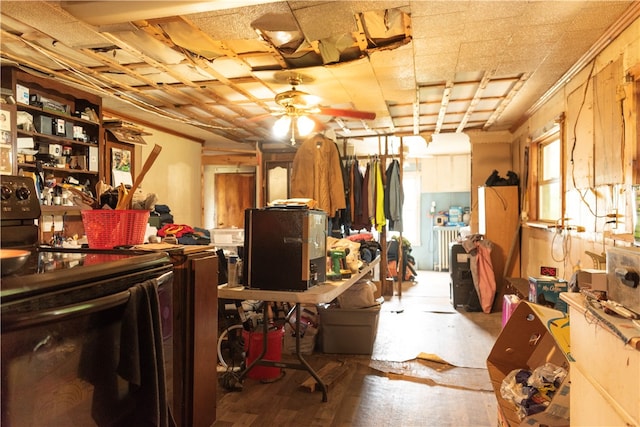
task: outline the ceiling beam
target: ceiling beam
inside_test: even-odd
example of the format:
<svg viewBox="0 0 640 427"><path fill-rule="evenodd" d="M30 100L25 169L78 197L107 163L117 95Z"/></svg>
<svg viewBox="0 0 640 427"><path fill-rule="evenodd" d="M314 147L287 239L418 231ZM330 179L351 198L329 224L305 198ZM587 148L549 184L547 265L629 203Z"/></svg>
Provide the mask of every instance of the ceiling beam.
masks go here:
<svg viewBox="0 0 640 427"><path fill-rule="evenodd" d="M500 116L504 110L507 106L512 100L528 79L530 77L530 73L523 73L520 77L520 79L516 82L497 108L495 108L492 114L486 122L483 127L486 131Z"/></svg>
<svg viewBox="0 0 640 427"><path fill-rule="evenodd" d="M434 131L435 134L439 133L442 127L445 118L446 112L449 103L452 87L453 89L453 82L448 81L445 86L441 99L439 112Z"/></svg>
<svg viewBox="0 0 640 427"><path fill-rule="evenodd" d="M495 74L495 70L484 73L482 78L478 85L477 89L473 97L470 102L468 107L456 130L457 134L458 133L462 132L474 111L477 105L482 97L482 94L485 90L491 78Z"/></svg>

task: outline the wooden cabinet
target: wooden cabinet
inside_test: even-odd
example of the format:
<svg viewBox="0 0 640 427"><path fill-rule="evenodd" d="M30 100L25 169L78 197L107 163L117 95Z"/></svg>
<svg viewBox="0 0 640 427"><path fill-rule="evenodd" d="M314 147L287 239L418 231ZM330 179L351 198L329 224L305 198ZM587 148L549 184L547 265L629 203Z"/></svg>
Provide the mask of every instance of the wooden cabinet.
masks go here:
<svg viewBox="0 0 640 427"><path fill-rule="evenodd" d="M98 96L64 84L55 79L37 76L13 67L1 67L2 96L5 103L1 105L3 122L0 132L0 173L10 175L22 174L33 177L42 207L39 242L48 243L54 232L67 236L84 234L79 208L69 196L64 203L64 193L59 189L52 189L53 184L69 183L80 189L85 189L95 195L96 184L104 177L104 137L102 123L102 99Z"/></svg>
<svg viewBox="0 0 640 427"><path fill-rule="evenodd" d="M264 192L265 202L268 203L277 199L286 199L290 197L290 184L293 161L295 157L295 153L286 153L265 153L263 156L263 172Z"/></svg>
<svg viewBox="0 0 640 427"><path fill-rule="evenodd" d="M12 154L11 175L21 171L35 174L41 167L43 179L54 179L58 182L64 181L83 185L88 184L88 189L93 191L97 182L104 177L104 169L102 163L103 138L102 121L102 101L99 96L65 85L54 79L39 77L13 67L2 67L2 88L5 101L11 100L15 103L10 105L10 140Z"/></svg>
<svg viewBox="0 0 640 427"><path fill-rule="evenodd" d="M616 331L600 319L596 318L588 307L583 295L579 293L562 293L561 298L569 304L571 355L574 360L571 364L570 418L572 426L621 426L640 425L640 340L634 337L626 344ZM630 321L623 321L629 323L621 325L626 329L633 328Z"/></svg>
<svg viewBox="0 0 640 427"><path fill-rule="evenodd" d="M500 311L506 284L505 277L520 277L519 238L519 220L520 216L519 207L519 192L517 186L499 186L489 187L483 186L478 188L478 217L479 223L478 232L493 243L491 255L492 264L496 281L496 294L492 311ZM509 263L505 275L505 264Z"/></svg>
<svg viewBox="0 0 640 427"><path fill-rule="evenodd" d="M429 158L423 160L422 188L429 192L468 192L471 188L471 156L468 154L460 154L458 155L450 155L436 156Z"/></svg>
<svg viewBox="0 0 640 427"><path fill-rule="evenodd" d="M170 255L174 263L173 308L173 337L174 341L173 356L173 411L178 427L210 427L216 419L217 355L218 259L211 247L185 246L180 249L171 251Z"/></svg>

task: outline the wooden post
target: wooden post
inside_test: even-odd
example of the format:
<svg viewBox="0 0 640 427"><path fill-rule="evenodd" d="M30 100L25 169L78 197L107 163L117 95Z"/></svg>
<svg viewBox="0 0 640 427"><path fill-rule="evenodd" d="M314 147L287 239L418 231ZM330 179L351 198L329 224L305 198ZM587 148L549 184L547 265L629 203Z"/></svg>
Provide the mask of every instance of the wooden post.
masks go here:
<svg viewBox="0 0 640 427"><path fill-rule="evenodd" d="M388 259L387 252L386 231L384 227L380 233L380 238L379 236L381 251L381 258L380 271L382 288L382 292L384 296L389 296L388 290L386 285L387 281L388 273ZM381 143L381 138L379 135L378 140L378 153L381 154L381 162L383 162L386 157L383 153ZM391 288L391 296L393 296L393 285ZM384 175L383 177L383 185L384 183Z"/></svg>
<svg viewBox="0 0 640 427"><path fill-rule="evenodd" d="M404 261L403 242L403 235L402 230L399 233L399 245L398 264L400 267L401 272L399 273L398 284L398 296L402 298L402 286L404 279L404 274L405 272L403 266ZM403 138L401 135L400 139L399 154L399 176L401 185L402 185L403 169Z"/></svg>

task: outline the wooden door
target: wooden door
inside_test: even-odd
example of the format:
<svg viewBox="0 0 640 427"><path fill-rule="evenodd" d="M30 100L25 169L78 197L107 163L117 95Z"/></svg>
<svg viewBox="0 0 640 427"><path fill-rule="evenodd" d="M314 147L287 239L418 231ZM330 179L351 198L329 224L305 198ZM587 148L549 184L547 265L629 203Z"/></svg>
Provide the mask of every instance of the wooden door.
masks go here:
<svg viewBox="0 0 640 427"><path fill-rule="evenodd" d="M215 175L214 183L215 201L215 220L216 228L228 228L233 227L244 228L244 212L246 208L255 208L255 191L256 187L255 174L251 173L220 173Z"/></svg>

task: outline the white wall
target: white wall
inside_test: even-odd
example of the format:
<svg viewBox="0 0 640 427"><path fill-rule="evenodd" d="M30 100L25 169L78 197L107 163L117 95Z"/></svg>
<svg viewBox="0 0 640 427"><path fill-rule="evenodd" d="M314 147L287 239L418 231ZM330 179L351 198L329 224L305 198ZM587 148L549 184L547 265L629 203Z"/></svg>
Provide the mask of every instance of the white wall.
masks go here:
<svg viewBox="0 0 640 427"><path fill-rule="evenodd" d="M152 167L145 177L141 186L143 194L154 193L159 197L157 203L166 205L170 208L176 224L185 224L194 227L201 227L202 206L201 196L202 192L201 177L201 144L192 140L183 138L154 129L145 129L152 134L144 137L147 143L141 150L136 150L136 174L140 171L155 144L161 145L162 150Z"/></svg>

